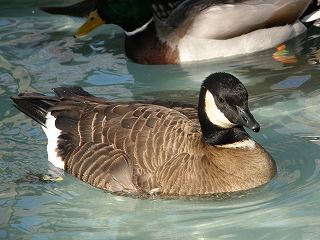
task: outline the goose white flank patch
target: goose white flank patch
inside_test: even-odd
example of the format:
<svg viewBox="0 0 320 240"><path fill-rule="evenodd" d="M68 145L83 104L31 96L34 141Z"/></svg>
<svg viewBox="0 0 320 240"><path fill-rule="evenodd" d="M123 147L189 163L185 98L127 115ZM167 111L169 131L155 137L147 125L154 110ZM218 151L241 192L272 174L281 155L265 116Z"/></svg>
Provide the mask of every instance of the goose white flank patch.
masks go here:
<svg viewBox="0 0 320 240"><path fill-rule="evenodd" d="M48 138L48 149L49 161L70 174L91 185L116 194L144 197L206 196L221 193L231 193L256 188L269 182L276 173L275 162L267 151L252 139L245 129L246 128L258 133L260 126L251 113L248 106L248 94L243 84L233 75L226 73L215 73L208 76L203 82L200 89L198 105L161 101L115 102L93 96L79 87L61 88L54 89L56 96L47 96L39 93L25 92L11 98L18 109L41 124Z"/></svg>
<svg viewBox="0 0 320 240"><path fill-rule="evenodd" d="M48 140L47 148L48 156L48 160L55 166L59 168L64 169L64 163L61 158L61 157L57 155L58 141L59 136L61 135L61 130L60 130L55 127L55 123L56 117L52 116L50 112L48 112L45 118L46 118L45 126L41 126L46 135Z"/></svg>

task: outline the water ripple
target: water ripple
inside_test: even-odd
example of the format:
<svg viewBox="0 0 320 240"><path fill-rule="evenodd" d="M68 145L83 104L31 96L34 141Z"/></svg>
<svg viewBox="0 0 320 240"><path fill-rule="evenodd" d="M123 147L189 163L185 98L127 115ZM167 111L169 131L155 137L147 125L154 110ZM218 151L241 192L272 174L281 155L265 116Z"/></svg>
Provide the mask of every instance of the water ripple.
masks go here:
<svg viewBox="0 0 320 240"><path fill-rule="evenodd" d="M12 12L23 13L35 11L32 15L0 19L0 161L0 238L11 239L200 239L319 239L320 160L319 155L320 123L319 96L319 28L313 27L306 34L287 42L287 49L297 57L297 63L289 65L272 60L273 49L250 55L174 66L147 66L134 63L125 58L121 30L113 26L104 28L86 39L76 40L71 35L82 20L60 16L38 15L34 1L28 0ZM40 127L13 108L9 96L28 90L48 93L52 87L77 84L96 95L118 100L139 99L169 99L196 103L200 83L210 73L217 71L231 72L240 78L249 90L250 106L262 127L261 133L251 135L272 154L277 164L278 173L270 183L264 186L244 193L212 199L145 200L116 196L94 188L64 173L62 182L45 183L30 180L30 175L57 171L47 160L45 137ZM10 13L8 6L17 2L7 1L2 10Z"/></svg>

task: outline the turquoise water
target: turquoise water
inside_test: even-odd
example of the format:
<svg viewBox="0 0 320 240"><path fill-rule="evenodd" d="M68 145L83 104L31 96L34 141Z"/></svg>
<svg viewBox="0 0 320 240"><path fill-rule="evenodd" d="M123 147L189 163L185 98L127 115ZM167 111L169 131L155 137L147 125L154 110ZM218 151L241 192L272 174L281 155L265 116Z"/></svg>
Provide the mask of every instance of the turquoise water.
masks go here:
<svg viewBox="0 0 320 240"><path fill-rule="evenodd" d="M320 28L313 27L305 34L287 43L289 53L296 56L297 64L286 64L272 60L273 49L246 56L173 66L146 66L133 63L126 58L124 54L122 30L114 26L107 26L93 33L90 37L77 41L71 36L83 20L74 18L52 16L40 12L36 7L49 1L2 1L0 11L0 223L0 239L177 239L320 239L320 126L320 42ZM26 178L32 173L44 174L55 168L47 162L46 138L38 125L20 113L13 107L9 97L25 90L49 93L51 88L66 85L80 85L86 90L99 96L119 100L148 99L166 99L196 103L199 86L207 74L218 71L230 72L240 78L249 91L251 108L262 129L259 134L249 133L274 156L278 169L278 174L268 185L245 194L225 199L185 200L144 200L115 196L92 187L66 174L63 181L54 183L40 183ZM72 1L54 1L58 3L67 3Z"/></svg>

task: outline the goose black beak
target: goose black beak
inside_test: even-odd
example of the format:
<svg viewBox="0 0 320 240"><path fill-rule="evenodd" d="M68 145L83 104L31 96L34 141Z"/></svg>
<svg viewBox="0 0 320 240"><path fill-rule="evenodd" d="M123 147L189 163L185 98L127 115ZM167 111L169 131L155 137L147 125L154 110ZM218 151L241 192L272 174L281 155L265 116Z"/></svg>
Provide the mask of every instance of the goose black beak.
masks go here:
<svg viewBox="0 0 320 240"><path fill-rule="evenodd" d="M260 130L260 126L258 122L255 119L251 113L248 108L242 109L239 108L239 117L238 124L239 124L250 129L255 132L259 132Z"/></svg>

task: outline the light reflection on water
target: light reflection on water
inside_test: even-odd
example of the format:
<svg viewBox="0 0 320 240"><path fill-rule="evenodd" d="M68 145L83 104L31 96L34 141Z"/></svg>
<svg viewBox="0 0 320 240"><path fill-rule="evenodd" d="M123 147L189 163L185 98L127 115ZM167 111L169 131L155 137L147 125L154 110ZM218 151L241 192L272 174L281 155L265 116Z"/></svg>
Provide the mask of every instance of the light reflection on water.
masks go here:
<svg viewBox="0 0 320 240"><path fill-rule="evenodd" d="M81 20L72 18L50 16L39 12L30 16L29 12L35 8L35 1L26 1L27 8L19 8L15 16L10 16L8 8L3 10L4 18L0 20L0 187L0 239L125 239L277 239L320 239L320 228L319 140L320 134L319 81L320 77L319 52L319 28L313 28L307 33L288 43L288 50L298 58L298 64L286 65L272 60L273 49L251 55L234 58L173 66L144 66L127 61L124 53L121 30L114 26L106 27L84 40L74 40L71 35ZM262 133L251 135L271 153L277 162L278 174L270 184L244 194L225 199L185 200L144 200L115 196L87 185L66 174L62 182L44 184L37 182L20 181L30 173L45 173L53 168L47 161L45 137L39 126L13 108L8 97L24 90L31 90L49 93L51 88L63 85L80 85L90 92L112 99L128 100L139 99L167 99L197 103L198 87L206 75L216 71L226 71L237 75L247 87L250 94L250 105L256 118L262 125Z"/></svg>

